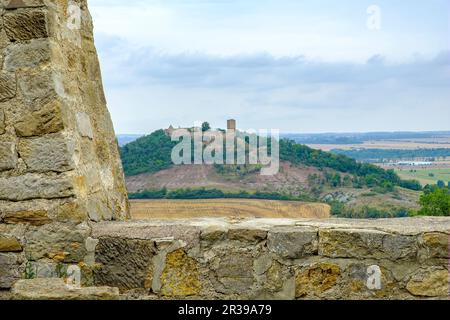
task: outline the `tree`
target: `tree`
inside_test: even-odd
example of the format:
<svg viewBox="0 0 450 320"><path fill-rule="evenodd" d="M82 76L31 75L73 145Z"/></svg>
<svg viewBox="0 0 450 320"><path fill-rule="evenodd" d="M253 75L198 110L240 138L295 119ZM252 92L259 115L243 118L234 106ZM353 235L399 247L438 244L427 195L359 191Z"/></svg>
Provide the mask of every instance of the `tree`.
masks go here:
<svg viewBox="0 0 450 320"><path fill-rule="evenodd" d="M420 215L429 216L450 216L450 192L446 189L436 188L435 190L426 192L421 196L420 201L422 208L419 212Z"/></svg>
<svg viewBox="0 0 450 320"><path fill-rule="evenodd" d="M437 183L437 186L440 188L445 188L445 182L441 180L440 179Z"/></svg>
<svg viewBox="0 0 450 320"><path fill-rule="evenodd" d="M210 124L208 122L204 122L202 125L202 132L205 132L211 130Z"/></svg>
<svg viewBox="0 0 450 320"><path fill-rule="evenodd" d="M343 181L343 185L346 187L351 187L352 183L352 180L350 176L346 175L345 177L344 175Z"/></svg>

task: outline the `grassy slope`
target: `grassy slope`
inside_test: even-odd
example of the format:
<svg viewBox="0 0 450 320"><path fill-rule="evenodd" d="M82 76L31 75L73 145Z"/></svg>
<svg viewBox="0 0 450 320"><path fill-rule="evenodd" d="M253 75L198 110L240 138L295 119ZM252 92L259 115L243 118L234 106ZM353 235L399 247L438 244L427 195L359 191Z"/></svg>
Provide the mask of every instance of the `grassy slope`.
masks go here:
<svg viewBox="0 0 450 320"><path fill-rule="evenodd" d="M293 166L288 163L282 163L282 169L278 175L271 177L264 177L257 174L248 175L242 178L241 177L223 176L218 174L212 166L178 166L155 173L151 174L143 174L131 177L127 177L127 186L130 192L136 192L148 189L160 189L165 187L170 190L188 188L194 189L203 187L208 188L214 188L229 192L238 192L242 190L253 191L274 192L272 191L285 192L290 194L298 192L308 193L310 190L307 180L308 175L314 173L321 173L317 168L302 166ZM322 198L328 194L343 194L350 195L351 199L348 204L353 207L360 207L366 205L380 209L389 209L394 207L417 208L417 202L419 198L420 192L397 188L397 192L384 194L374 193L368 188L359 189L342 187L338 188L325 187L321 195Z"/></svg>

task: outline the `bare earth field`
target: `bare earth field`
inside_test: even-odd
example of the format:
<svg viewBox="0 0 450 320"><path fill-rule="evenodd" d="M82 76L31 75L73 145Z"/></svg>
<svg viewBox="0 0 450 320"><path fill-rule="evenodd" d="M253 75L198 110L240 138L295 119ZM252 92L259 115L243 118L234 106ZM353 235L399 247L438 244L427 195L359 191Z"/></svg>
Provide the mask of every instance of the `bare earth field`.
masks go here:
<svg viewBox="0 0 450 320"><path fill-rule="evenodd" d="M233 199L214 199L210 200L131 200L131 210L132 220L163 219L165 220L194 218L215 217L246 218L313 218L322 219L329 218L331 209L329 205L318 203L307 203L288 201L260 200Z"/></svg>

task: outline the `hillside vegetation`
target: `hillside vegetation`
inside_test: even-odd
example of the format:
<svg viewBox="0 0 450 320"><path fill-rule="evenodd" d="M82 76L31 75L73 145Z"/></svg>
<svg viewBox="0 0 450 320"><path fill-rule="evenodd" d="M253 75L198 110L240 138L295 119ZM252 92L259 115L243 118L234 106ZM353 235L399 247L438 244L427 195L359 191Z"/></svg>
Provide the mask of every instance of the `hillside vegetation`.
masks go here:
<svg viewBox="0 0 450 320"><path fill-rule="evenodd" d="M172 166L171 156L171 152L176 143L171 141L170 137L165 134L164 130L158 130L150 135L140 138L133 142L127 144L120 148L121 157L125 174L127 176L131 176L146 173L154 173Z"/></svg>
<svg viewBox="0 0 450 320"><path fill-rule="evenodd" d="M386 170L371 164L361 163L346 156L314 149L287 139L280 140L280 172L273 176L260 176L261 165L190 165L174 166L171 161L172 148L176 145L162 129L121 147L121 154L131 199L145 199L175 201L185 199L194 200L203 199L257 199L308 202L321 202L331 205L331 211L334 216L361 218L400 217L410 215L420 209L419 202L421 184L414 180L403 180L392 170Z"/></svg>
<svg viewBox="0 0 450 320"><path fill-rule="evenodd" d="M413 190L421 190L421 186L419 182L411 180L403 180L392 170L386 170L371 164L360 163L353 159L346 156L313 149L290 140L282 139L280 142L280 160L289 162L295 165L302 165L314 167L321 169L332 169L337 172L332 176L328 176L327 180L336 187L346 184L350 184L355 187L361 187L366 186L371 188L375 187L382 188L388 191L392 191L393 187L397 186ZM171 141L170 137L166 135L163 130L159 130L149 135L141 138L121 148L121 154L124 170L126 176L132 176L144 173L154 173L173 166L171 159L171 152L176 143ZM218 171L224 173L234 173L241 171L248 173L248 166L215 166ZM352 176L346 178L339 174L347 174ZM250 170L253 174L254 167Z"/></svg>

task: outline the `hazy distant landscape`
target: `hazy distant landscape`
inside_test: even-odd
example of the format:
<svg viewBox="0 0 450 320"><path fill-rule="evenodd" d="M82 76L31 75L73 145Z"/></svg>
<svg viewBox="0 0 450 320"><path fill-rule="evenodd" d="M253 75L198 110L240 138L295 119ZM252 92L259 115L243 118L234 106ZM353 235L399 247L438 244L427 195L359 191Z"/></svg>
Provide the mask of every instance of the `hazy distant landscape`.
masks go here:
<svg viewBox="0 0 450 320"><path fill-rule="evenodd" d="M411 143L415 143L430 147L441 144L450 148L450 131L433 131L429 132L383 132L361 133L319 133L313 134L291 133L282 133L280 137L290 139L302 144L311 145L329 145L337 148L338 145L346 149L363 144L365 148L372 145L374 149L382 145L397 144L404 147ZM118 134L117 137L120 146L133 141L146 134Z"/></svg>
<svg viewBox="0 0 450 320"><path fill-rule="evenodd" d="M312 134L281 134L281 139L290 139L313 148L347 156L361 162L372 163L387 169L394 169L403 179L416 179L424 185L429 184L435 184L440 180L447 184L450 180L450 131L437 131L435 132L385 132L363 133L334 133ZM119 145L123 146L143 136L135 134L117 135ZM396 165L403 161L412 162L430 162L428 166L414 165Z"/></svg>
<svg viewBox="0 0 450 320"><path fill-rule="evenodd" d="M187 165L176 166L171 163L170 152L175 144L162 129L146 136L132 135L117 136L122 145L121 152L126 178L127 186L131 199L141 199L138 203L133 202L132 212L153 212L157 215L162 216L172 210L183 212L192 206L197 206L196 201L200 199L221 199L221 205L233 199L240 199L241 203L253 200L258 200L313 202L331 205L331 214L336 216L360 218L393 217L407 216L420 209L419 201L422 188L440 183L446 185L450 180L450 167L447 157L450 157L450 140L447 148L433 148L437 144L447 146L446 141L450 139L450 132L389 133L315 134L285 134L281 136L281 146L280 153L281 165L280 172L274 176L261 176L258 169L248 165L240 166ZM238 216L246 213L243 205L240 212L236 211L236 204L220 211L233 212ZM421 144L420 148L402 148L406 145L417 142L419 138ZM397 145L397 148L383 149L386 144ZM147 208L143 208L144 199L150 201ZM156 210L149 210L157 204L164 204ZM324 142L330 148L319 148ZM190 204L178 202L180 200L189 200ZM256 207L253 216L258 217ZM367 149L367 145L376 147Z"/></svg>

